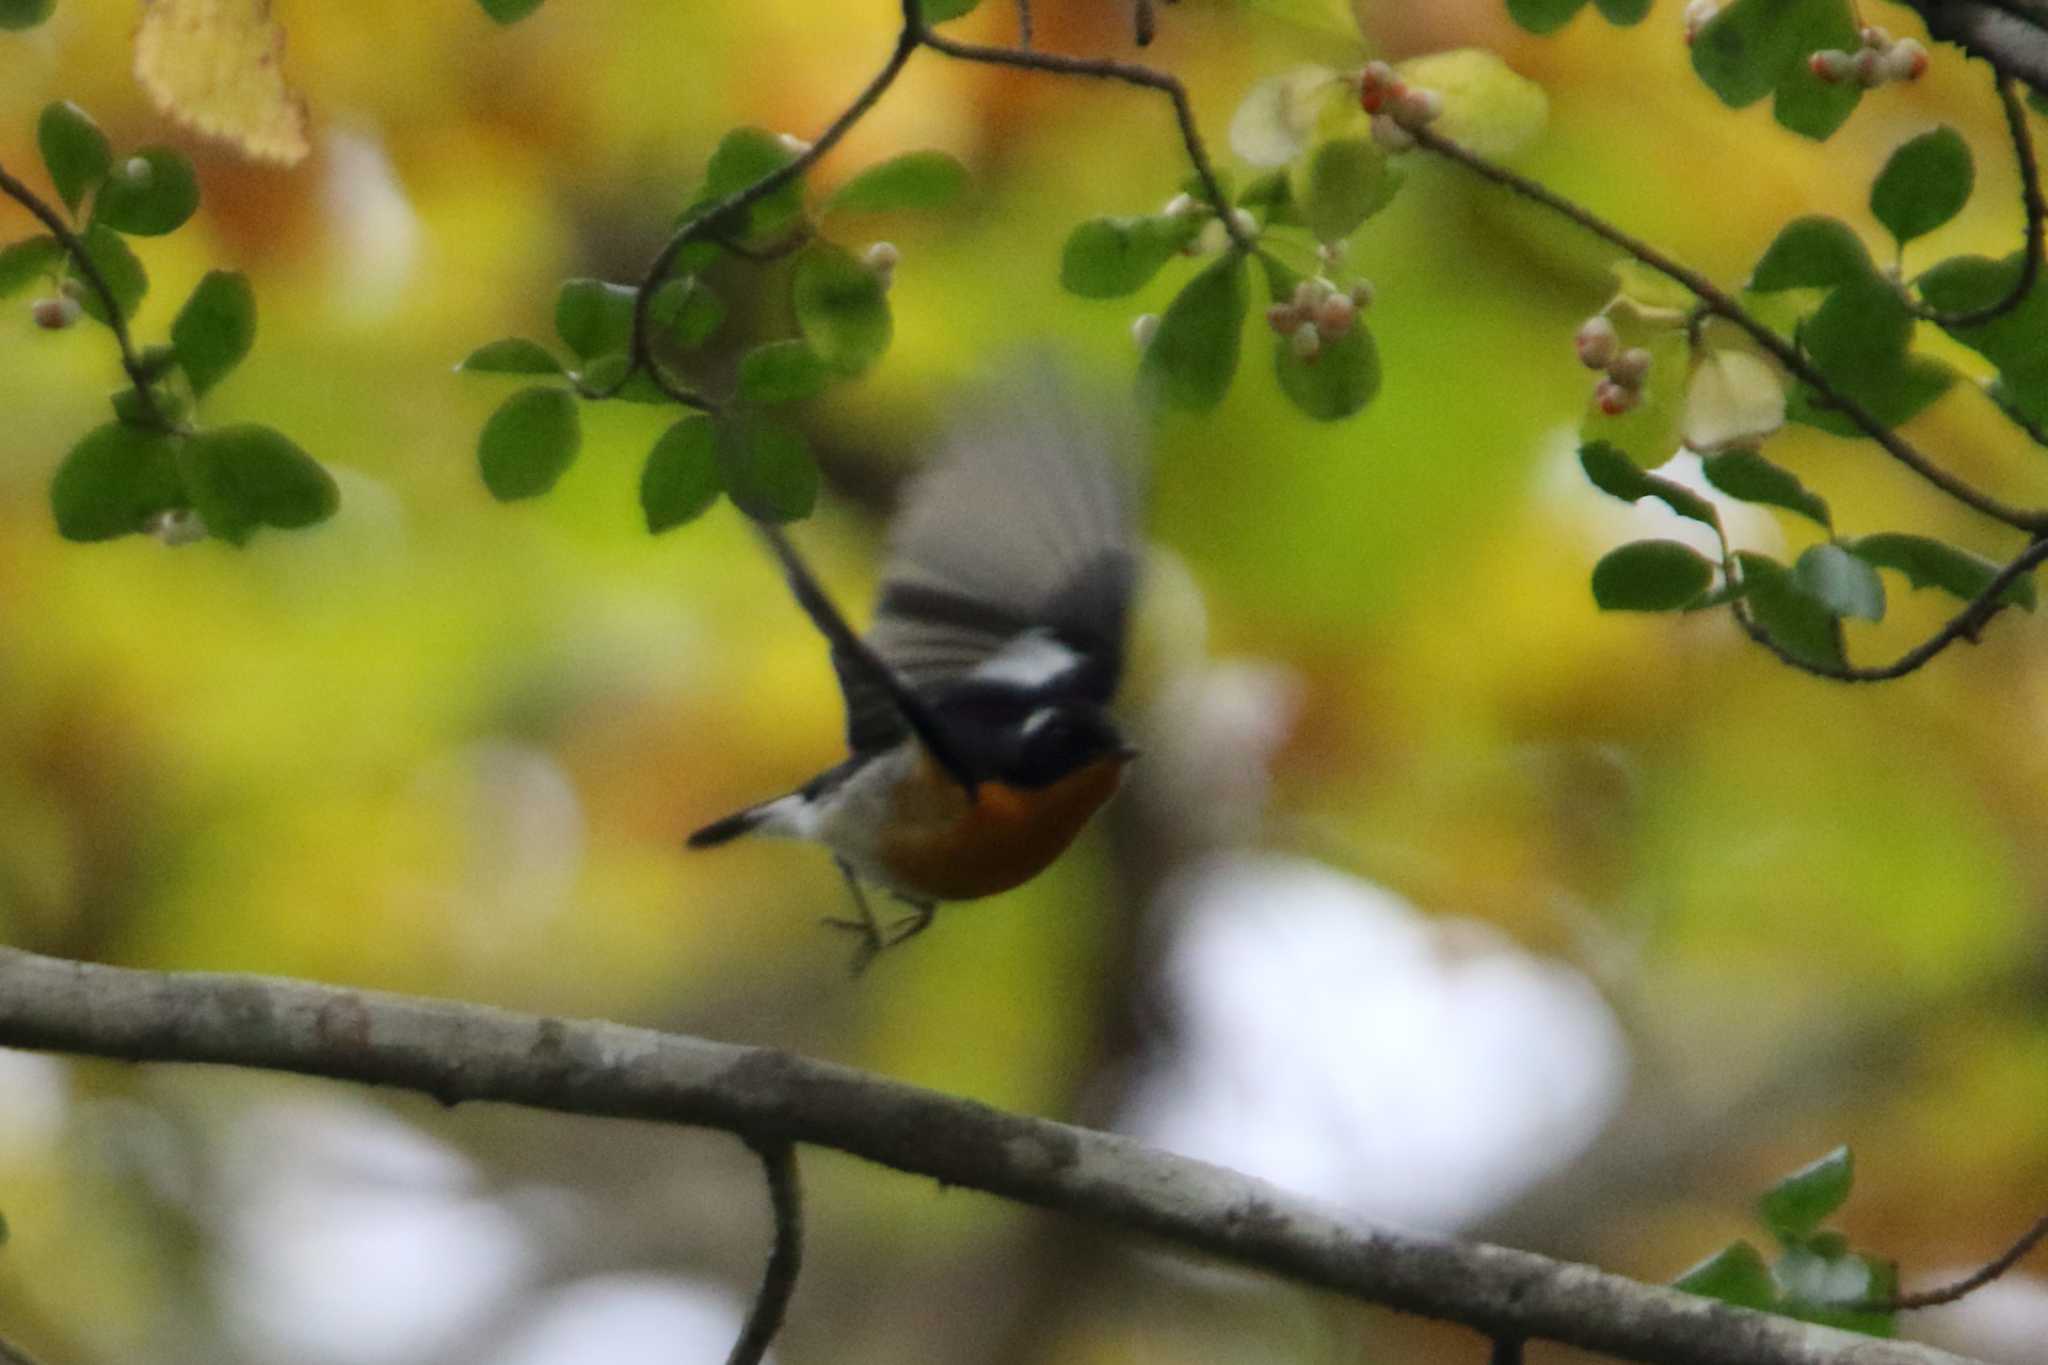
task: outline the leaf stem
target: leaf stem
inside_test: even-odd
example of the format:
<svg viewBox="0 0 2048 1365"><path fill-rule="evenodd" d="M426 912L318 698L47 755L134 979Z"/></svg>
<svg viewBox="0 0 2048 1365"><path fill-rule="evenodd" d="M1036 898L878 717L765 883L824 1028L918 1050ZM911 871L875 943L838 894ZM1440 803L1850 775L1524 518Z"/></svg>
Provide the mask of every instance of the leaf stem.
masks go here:
<svg viewBox="0 0 2048 1365"><path fill-rule="evenodd" d="M1995 85L2002 103L2020 175L2025 223L2025 248L2020 274L2006 295L1979 308L1945 313L1916 301L1911 306L1916 316L1951 330L1982 325L2010 313L2024 301L2037 283L2042 265L2044 228L2048 228L2048 199L2044 199L2040 173L2024 106L2011 78L1999 72Z"/></svg>

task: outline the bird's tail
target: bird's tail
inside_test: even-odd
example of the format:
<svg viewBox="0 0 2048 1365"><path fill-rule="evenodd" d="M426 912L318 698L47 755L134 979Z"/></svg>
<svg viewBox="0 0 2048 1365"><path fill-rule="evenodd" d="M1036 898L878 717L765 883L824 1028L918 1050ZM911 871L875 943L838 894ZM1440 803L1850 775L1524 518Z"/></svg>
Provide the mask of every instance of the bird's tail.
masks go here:
<svg viewBox="0 0 2048 1365"><path fill-rule="evenodd" d="M799 836L803 833L801 815L804 802L801 794L791 794L748 807L704 826L688 836L686 843L689 848L698 849L718 846L753 832Z"/></svg>

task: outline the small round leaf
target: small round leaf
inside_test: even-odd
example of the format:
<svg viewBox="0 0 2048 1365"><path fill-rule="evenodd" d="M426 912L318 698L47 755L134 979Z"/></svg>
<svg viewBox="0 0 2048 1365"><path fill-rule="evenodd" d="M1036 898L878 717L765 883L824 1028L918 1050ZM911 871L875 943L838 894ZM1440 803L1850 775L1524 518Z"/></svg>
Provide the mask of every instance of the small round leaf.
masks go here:
<svg viewBox="0 0 2048 1365"><path fill-rule="evenodd" d="M676 422L655 442L644 467L640 487L640 501L649 531L656 534L691 521L704 512L714 502L722 488L722 476L718 458L716 429L710 417L695 415Z"/></svg>
<svg viewBox="0 0 2048 1365"><path fill-rule="evenodd" d="M78 104L60 100L46 106L39 117L37 134L40 153L52 181L67 208L75 212L90 189L107 174L112 159L108 140L96 123Z"/></svg>
<svg viewBox="0 0 2048 1365"><path fill-rule="evenodd" d="M1758 1214L1774 1234L1787 1241L1799 1241L1813 1234L1848 1198L1854 1181L1853 1156L1848 1147L1841 1146L1779 1180L1758 1201Z"/></svg>
<svg viewBox="0 0 2048 1365"><path fill-rule="evenodd" d="M330 473L289 439L271 428L250 424L209 430L185 442L179 456L191 501L212 534L239 545L259 526L293 529L312 525L332 515L339 503L338 489Z"/></svg>
<svg viewBox="0 0 2048 1365"><path fill-rule="evenodd" d="M1140 368L1141 383L1157 398L1173 406L1197 410L1213 408L1227 391L1239 361L1243 321L1248 302L1244 256L1234 251L1225 254L1195 276L1170 303L1144 353Z"/></svg>
<svg viewBox="0 0 2048 1365"><path fill-rule="evenodd" d="M80 235L81 245L113 296L114 301L124 319L131 317L148 291L148 278L142 263L118 232L103 223L93 222ZM77 297L84 313L104 323L110 321L99 293L82 279Z"/></svg>
<svg viewBox="0 0 2048 1365"><path fill-rule="evenodd" d="M1817 215L1797 218L1782 228L1755 268L1747 287L1758 293L1805 287L1831 287L1873 277L1876 272L1863 241L1844 222Z"/></svg>
<svg viewBox="0 0 2048 1365"><path fill-rule="evenodd" d="M1974 184L1974 164L1967 144L1954 129L1943 125L1909 140L1893 153L1873 185L1870 200L1871 211L1901 245L1938 228L1955 216L1968 200Z"/></svg>
<svg viewBox="0 0 2048 1365"><path fill-rule="evenodd" d="M1712 581L1712 565L1689 546L1676 541L1657 539L1629 543L1610 552L1597 563L1592 574L1592 588L1595 601L1602 610L1669 611L1685 607L1703 594Z"/></svg>
<svg viewBox="0 0 2048 1365"><path fill-rule="evenodd" d="M187 221L199 204L199 189L192 163L181 153L165 147L150 147L114 166L94 200L93 221L132 235L155 236L170 233Z"/></svg>
<svg viewBox="0 0 2048 1365"><path fill-rule="evenodd" d="M478 441L479 466L487 489L501 502L536 496L550 490L574 460L580 446L580 418L572 395L558 387L535 386L524 389L504 400L487 422Z"/></svg>
<svg viewBox="0 0 2048 1365"><path fill-rule="evenodd" d="M715 334L727 313L721 297L693 275L666 280L659 288L650 304L650 321L658 331L677 346L686 350L701 346Z"/></svg>
<svg viewBox="0 0 2048 1365"><path fill-rule="evenodd" d="M18 241L0 249L0 298L5 298L40 280L49 279L64 258L63 248L54 237L44 235Z"/></svg>
<svg viewBox="0 0 2048 1365"><path fill-rule="evenodd" d="M1200 231L1203 219L1195 215L1155 215L1143 217L1102 217L1082 222L1071 232L1063 248L1060 276L1062 287L1083 298L1110 298L1129 294L1150 281L1167 261Z"/></svg>
<svg viewBox="0 0 2048 1365"><path fill-rule="evenodd" d="M176 460L176 441L167 434L114 422L93 429L71 449L53 477L50 496L58 533L72 541L100 541L140 531L149 516L187 503Z"/></svg>
<svg viewBox="0 0 2048 1365"><path fill-rule="evenodd" d="M820 486L820 474L804 437L798 431L756 414L749 414L719 427L716 446L724 486L735 504L756 520L775 522L795 520L808 515L815 505Z"/></svg>
<svg viewBox="0 0 2048 1365"><path fill-rule="evenodd" d="M245 358L253 344L256 320L255 297L246 277L238 272L212 271L203 278L172 324L171 337L180 363L196 395L203 395Z"/></svg>
<svg viewBox="0 0 2048 1365"><path fill-rule="evenodd" d="M1301 183L1294 196L1316 238L1326 242L1340 242L1368 218L1390 203L1402 180L1401 173L1390 165L1388 155L1367 137L1330 140L1317 147L1307 163Z"/></svg>
<svg viewBox="0 0 2048 1365"><path fill-rule="evenodd" d="M1376 395L1380 382L1380 363L1371 334L1362 322L1355 322L1349 331L1335 341L1325 343L1316 355L1308 360L1296 355L1288 337L1275 338L1276 373L1282 390L1299 411L1318 421L1340 420L1359 411Z"/></svg>
<svg viewBox="0 0 2048 1365"><path fill-rule="evenodd" d="M539 9L544 0L479 0L481 7L490 18L500 25L512 25Z"/></svg>
<svg viewBox="0 0 2048 1365"><path fill-rule="evenodd" d="M54 10L55 0L0 0L0 30L23 30L37 26L47 20Z"/></svg>
<svg viewBox="0 0 2048 1365"><path fill-rule="evenodd" d="M799 327L817 354L828 364L845 375L857 374L868 368L888 346L893 328L884 286L878 276L838 245L820 241L807 246L797 261L793 285L793 305Z"/></svg>
<svg viewBox="0 0 2048 1365"><path fill-rule="evenodd" d="M830 368L804 340L793 339L767 343L755 348L742 357L739 368L738 387L741 399L757 404L773 404L796 401L813 397L827 387L832 377Z"/></svg>
<svg viewBox="0 0 2048 1365"><path fill-rule="evenodd" d="M967 172L958 160L939 150L909 152L865 169L835 192L826 202L825 211L872 213L939 208L957 198L967 183Z"/></svg>
<svg viewBox="0 0 2048 1365"><path fill-rule="evenodd" d="M636 295L632 287L581 277L564 282L558 291L554 323L560 339L582 360L626 350L630 343Z"/></svg>
<svg viewBox="0 0 2048 1365"><path fill-rule="evenodd" d="M463 360L457 368L462 372L532 375L553 375L562 373L562 365L552 354L539 344L522 338L505 338L480 347Z"/></svg>

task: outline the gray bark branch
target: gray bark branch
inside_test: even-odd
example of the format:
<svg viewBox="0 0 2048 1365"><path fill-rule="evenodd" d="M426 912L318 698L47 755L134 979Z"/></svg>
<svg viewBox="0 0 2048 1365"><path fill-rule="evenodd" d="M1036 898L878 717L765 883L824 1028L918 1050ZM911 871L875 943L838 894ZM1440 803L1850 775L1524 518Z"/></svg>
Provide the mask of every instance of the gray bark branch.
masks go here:
<svg viewBox="0 0 2048 1365"><path fill-rule="evenodd" d="M487 1101L562 1112L717 1128L769 1147L782 1141L827 1147L911 1174L1100 1222L1373 1304L1464 1325L1493 1338L1547 1339L1658 1365L1969 1365L1961 1357L1908 1343L1883 1341L1729 1306L1526 1252L1399 1231L1327 1208L1260 1180L1145 1146L1128 1138L1038 1119L791 1054L599 1022L569 1021L484 1007L256 976L153 972L71 962L0 948L0 1046L145 1062L229 1065L396 1087L452 1103Z"/></svg>

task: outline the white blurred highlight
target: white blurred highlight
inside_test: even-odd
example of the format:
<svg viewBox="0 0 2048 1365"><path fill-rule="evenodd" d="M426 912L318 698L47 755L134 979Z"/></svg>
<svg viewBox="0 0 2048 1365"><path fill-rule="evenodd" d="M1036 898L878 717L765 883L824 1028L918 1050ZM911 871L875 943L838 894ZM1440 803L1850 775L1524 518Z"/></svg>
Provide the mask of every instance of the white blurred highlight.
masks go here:
<svg viewBox="0 0 2048 1365"><path fill-rule="evenodd" d="M331 306L340 314L361 323L385 320L397 311L414 278L421 258L423 233L419 219L380 138L369 132L337 128L326 137L325 174L321 189L324 217L334 244Z"/></svg>
<svg viewBox="0 0 2048 1365"><path fill-rule="evenodd" d="M66 1066L53 1058L24 1052L0 1050L0 1129L0 1162L33 1158L52 1149L63 1134L69 1109L70 1093Z"/></svg>
<svg viewBox="0 0 2048 1365"><path fill-rule="evenodd" d="M1546 443L1546 457L1539 463L1535 496L1552 516L1577 528L1599 554L1630 541L1649 538L1676 539L1718 562L1719 547L1712 530L1698 522L1677 515L1658 499L1645 498L1628 505L1594 487L1587 479L1577 457L1577 433L1563 430ZM1727 497L1705 480L1700 456L1682 449L1651 472L1699 494L1714 505L1732 546L1783 557L1786 542L1774 515L1762 507Z"/></svg>
<svg viewBox="0 0 2048 1365"><path fill-rule="evenodd" d="M2048 1281L2024 1274L2011 1274L1979 1289L1957 1303L1901 1315L1900 1335L1993 1365L2048 1365ZM1977 1268L1968 1266L1925 1274L1927 1284L1947 1284Z"/></svg>
<svg viewBox="0 0 2048 1365"><path fill-rule="evenodd" d="M1605 1002L1580 972L1522 951L1479 921L1431 918L1375 885L1296 856L1236 854L1192 866L1167 885L1158 905L1173 937L1164 968L1180 1029L1177 1051L1139 1087L1123 1126L1134 1135L1188 1155L1245 1171L1375 1218L1428 1229L1452 1230L1489 1213L1583 1150L1617 1109L1628 1067L1625 1037Z"/></svg>
<svg viewBox="0 0 2048 1365"><path fill-rule="evenodd" d="M574 1284L550 1297L537 1309L506 1350L492 1357L489 1365L671 1365L675 1362L720 1361L730 1352L742 1324L744 1308L736 1294L687 1281L644 1274L599 1276Z"/></svg>

